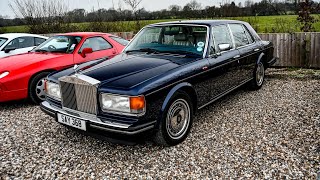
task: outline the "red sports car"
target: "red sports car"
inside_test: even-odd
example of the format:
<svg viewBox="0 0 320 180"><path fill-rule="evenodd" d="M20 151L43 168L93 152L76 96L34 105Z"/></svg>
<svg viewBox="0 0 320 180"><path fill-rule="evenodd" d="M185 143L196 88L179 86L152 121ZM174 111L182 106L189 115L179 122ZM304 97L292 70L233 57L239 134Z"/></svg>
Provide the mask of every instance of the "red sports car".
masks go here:
<svg viewBox="0 0 320 180"><path fill-rule="evenodd" d="M30 98L33 102L38 103L45 99L44 86L44 80L49 73L69 67L75 64L78 64L97 59L107 57L111 58L121 52L128 42L124 39L113 35L104 33L79 32L77 33L69 33L57 35L49 39L30 52L25 54L17 55L0 59L0 102Z"/></svg>

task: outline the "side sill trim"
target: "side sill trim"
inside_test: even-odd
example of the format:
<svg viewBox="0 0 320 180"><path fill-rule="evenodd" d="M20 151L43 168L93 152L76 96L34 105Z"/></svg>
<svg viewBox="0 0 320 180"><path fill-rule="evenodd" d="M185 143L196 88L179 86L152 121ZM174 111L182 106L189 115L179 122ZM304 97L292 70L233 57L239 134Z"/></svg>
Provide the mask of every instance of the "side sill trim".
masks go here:
<svg viewBox="0 0 320 180"><path fill-rule="evenodd" d="M227 94L228 94L234 90L238 88L252 80L254 78L250 78L250 79L242 81L239 85L233 87L222 93L214 98L214 99L198 108L199 109L201 109L212 103L217 100L221 98Z"/></svg>

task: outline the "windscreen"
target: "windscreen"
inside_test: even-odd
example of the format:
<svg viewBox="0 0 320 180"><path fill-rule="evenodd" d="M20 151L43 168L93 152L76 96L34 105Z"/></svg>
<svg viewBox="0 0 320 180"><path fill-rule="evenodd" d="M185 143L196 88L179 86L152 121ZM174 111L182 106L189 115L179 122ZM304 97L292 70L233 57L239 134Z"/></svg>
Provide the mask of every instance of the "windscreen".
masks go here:
<svg viewBox="0 0 320 180"><path fill-rule="evenodd" d="M143 51L158 52L174 53L181 54L191 54L195 55L202 56L205 50L205 47L207 43L207 34L208 28L205 26L181 25L167 25L163 26L159 26L149 27L145 28L141 31L136 36L133 40L123 52L139 52Z"/></svg>
<svg viewBox="0 0 320 180"><path fill-rule="evenodd" d="M78 36L55 36L49 39L34 50L36 52L51 52L68 53L72 53L75 49L81 40L82 38Z"/></svg>
<svg viewBox="0 0 320 180"><path fill-rule="evenodd" d="M5 38L0 37L0 47L9 39Z"/></svg>

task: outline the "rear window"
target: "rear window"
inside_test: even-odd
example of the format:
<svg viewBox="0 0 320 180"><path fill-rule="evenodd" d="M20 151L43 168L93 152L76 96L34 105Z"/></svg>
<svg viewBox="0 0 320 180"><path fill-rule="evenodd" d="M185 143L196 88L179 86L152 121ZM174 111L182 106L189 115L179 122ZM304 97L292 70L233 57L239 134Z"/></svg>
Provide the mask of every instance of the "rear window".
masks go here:
<svg viewBox="0 0 320 180"><path fill-rule="evenodd" d="M0 38L0 46L1 46L9 39L6 38Z"/></svg>
<svg viewBox="0 0 320 180"><path fill-rule="evenodd" d="M125 46L130 42L122 38L113 36L110 36L110 38L122 45Z"/></svg>

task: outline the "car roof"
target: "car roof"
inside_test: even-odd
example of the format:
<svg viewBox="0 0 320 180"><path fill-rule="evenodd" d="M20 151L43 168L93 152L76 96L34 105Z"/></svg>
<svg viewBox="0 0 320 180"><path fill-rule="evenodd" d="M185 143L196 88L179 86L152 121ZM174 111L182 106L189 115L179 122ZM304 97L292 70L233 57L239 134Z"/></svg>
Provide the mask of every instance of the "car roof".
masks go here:
<svg viewBox="0 0 320 180"><path fill-rule="evenodd" d="M80 36L84 37L89 36L104 35L111 35L111 34L99 32L69 32L71 33L66 33L58 34L56 35L61 35L76 36Z"/></svg>
<svg viewBox="0 0 320 180"><path fill-rule="evenodd" d="M148 25L151 26L163 25L176 24L182 24L199 25L205 25L209 26L222 24L233 23L239 23L243 24L246 22L235 20L182 20L180 21L163 22L159 23L153 24Z"/></svg>
<svg viewBox="0 0 320 180"><path fill-rule="evenodd" d="M0 34L0 37L2 37L6 38L11 39L18 37L29 36L36 37L45 38L49 38L44 36L34 34L24 33L6 33L4 34Z"/></svg>

